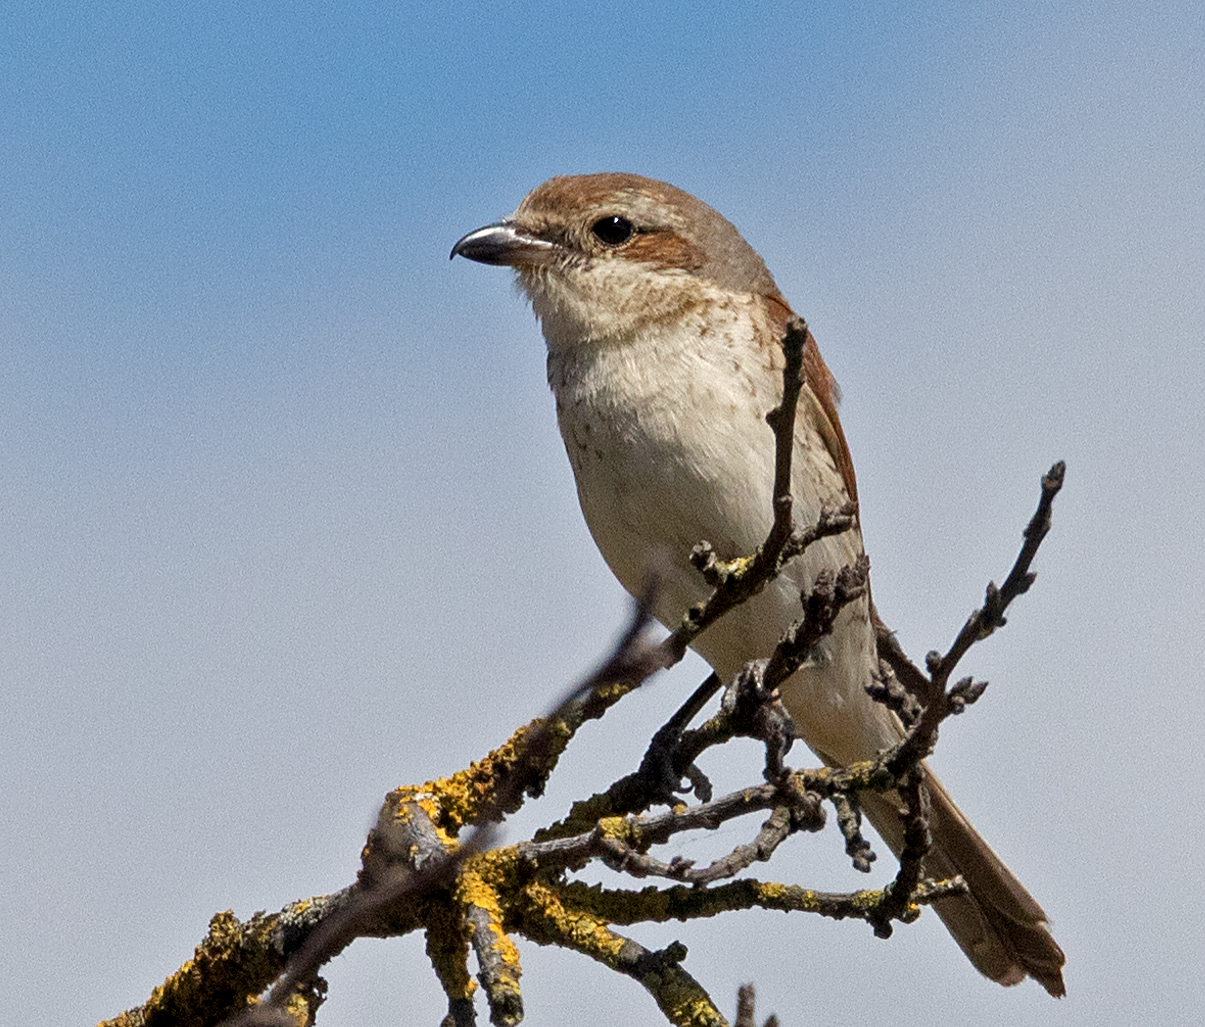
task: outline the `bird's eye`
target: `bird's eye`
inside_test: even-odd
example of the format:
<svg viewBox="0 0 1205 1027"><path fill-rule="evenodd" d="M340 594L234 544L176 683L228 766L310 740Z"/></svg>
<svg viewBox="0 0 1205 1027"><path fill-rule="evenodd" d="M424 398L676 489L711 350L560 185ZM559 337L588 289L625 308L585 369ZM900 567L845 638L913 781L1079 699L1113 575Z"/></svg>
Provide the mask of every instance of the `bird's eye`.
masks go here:
<svg viewBox="0 0 1205 1027"><path fill-rule="evenodd" d="M632 223L624 217L617 215L609 215L598 220L592 225L591 230L594 236L605 245L614 247L624 244L633 236L635 229Z"/></svg>

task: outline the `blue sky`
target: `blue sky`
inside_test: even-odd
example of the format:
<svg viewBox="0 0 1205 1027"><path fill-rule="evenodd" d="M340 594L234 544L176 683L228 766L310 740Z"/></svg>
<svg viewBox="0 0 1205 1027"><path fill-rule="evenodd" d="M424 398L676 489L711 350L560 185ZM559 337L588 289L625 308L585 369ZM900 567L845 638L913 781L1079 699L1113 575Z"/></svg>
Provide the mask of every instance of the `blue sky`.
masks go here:
<svg viewBox="0 0 1205 1027"><path fill-rule="evenodd" d="M457 237L508 212L550 174L623 169L673 181L735 221L812 327L842 387L879 607L915 656L948 643L990 578L1006 573L1045 468L1064 457L1070 470L1033 592L966 669L993 682L983 703L944 731L936 763L952 792L1048 909L1068 956L1068 999L1055 1005L1033 985L1005 992L979 981L931 916L883 944L856 926L764 915L633 932L647 945L686 941L690 968L730 1010L738 983L752 979L783 1023L1187 1024L1199 1002L1205 895L1189 868L1204 842L1199 657L1205 289L1205 15L1193 4L1005 3L623 4L8 4L0 15L0 767L0 894L10 927L0 947L9 975L0 1021L91 1022L138 1003L190 954L216 910L247 914L345 885L384 791L461 767L544 707L606 648L628 609L582 525L543 375L543 341L504 271L446 259ZM443 1004L417 939L357 944L332 966L323 1024L438 1021ZM705 671L694 661L583 732L540 808L514 820L516 838L634 766L648 734ZM525 946L527 1024L654 1022L646 995L581 960ZM831 888L856 887L832 835L798 840L771 868L778 877ZM715 771L742 783L757 771L751 762Z"/></svg>

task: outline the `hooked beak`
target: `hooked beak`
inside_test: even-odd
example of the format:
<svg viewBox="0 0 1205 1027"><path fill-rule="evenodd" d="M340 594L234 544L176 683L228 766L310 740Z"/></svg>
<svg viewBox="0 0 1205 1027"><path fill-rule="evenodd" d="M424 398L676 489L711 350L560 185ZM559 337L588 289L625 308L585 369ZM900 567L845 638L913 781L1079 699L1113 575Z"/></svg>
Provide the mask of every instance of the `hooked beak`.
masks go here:
<svg viewBox="0 0 1205 1027"><path fill-rule="evenodd" d="M522 231L512 221L503 221L474 230L462 237L452 248L450 259L460 255L474 261L486 264L520 267L552 263L563 248L557 244Z"/></svg>

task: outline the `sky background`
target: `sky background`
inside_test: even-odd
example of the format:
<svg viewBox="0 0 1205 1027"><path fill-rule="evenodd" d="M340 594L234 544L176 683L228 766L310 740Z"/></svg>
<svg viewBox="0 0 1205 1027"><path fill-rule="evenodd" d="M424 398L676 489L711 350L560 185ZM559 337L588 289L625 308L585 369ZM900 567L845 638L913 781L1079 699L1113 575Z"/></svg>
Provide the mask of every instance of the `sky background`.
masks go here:
<svg viewBox="0 0 1205 1027"><path fill-rule="evenodd" d="M0 12L0 902L0 1023L87 1024L138 1004L190 955L217 910L245 916L350 883L364 836L387 789L459 769L546 707L609 647L629 609L583 527L544 379L543 340L505 271L446 258L461 234L504 215L549 175L623 169L671 181L709 202L739 226L813 330L846 395L841 415L856 460L877 604L915 658L949 643L989 579L1006 574L1050 463L1069 463L1035 589L963 667L993 684L977 707L944 729L935 763L952 793L1048 910L1067 956L1068 998L1056 1004L1031 982L1007 992L978 978L931 914L883 943L861 925L765 913L630 931L648 947L682 939L691 971L730 1015L746 980L786 1027L820 1024L1192 1024L1205 997L1201 652L1205 446L1205 12L1199 3L949 3L463 4L9 3ZM580 733L543 801L507 827L513 841L635 766L648 736L706 671L694 658ZM417 938L357 943L331 965L322 1025L437 1024L445 1005ZM528 1025L657 1023L645 992L583 958L522 944ZM791 840L764 876L842 890L885 882L852 873L832 831ZM757 779L755 753L707 765L731 785ZM684 848L692 857L748 839L756 825L744 823Z"/></svg>

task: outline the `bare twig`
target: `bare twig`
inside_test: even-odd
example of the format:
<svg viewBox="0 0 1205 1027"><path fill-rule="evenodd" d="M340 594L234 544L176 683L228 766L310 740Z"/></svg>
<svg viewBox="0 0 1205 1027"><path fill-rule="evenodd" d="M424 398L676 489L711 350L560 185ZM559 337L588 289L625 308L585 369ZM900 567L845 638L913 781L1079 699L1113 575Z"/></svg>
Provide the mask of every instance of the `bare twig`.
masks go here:
<svg viewBox="0 0 1205 1027"><path fill-rule="evenodd" d="M756 997L754 985L750 984L740 986L738 993L738 1000L736 1016L732 1027L757 1027L755 1016ZM767 1018L761 1027L778 1027L778 1020L776 1016L772 1015Z"/></svg>
<svg viewBox="0 0 1205 1027"><path fill-rule="evenodd" d="M948 681L956 666L972 645L988 637L1005 622L1004 613L1015 598L1028 590L1037 576L1029 569L1041 543L1050 528L1052 503L1064 482L1065 464L1060 460L1044 475L1038 508L1025 529L1023 545L1003 585L999 588L991 581L987 586L984 605L972 613L945 655L932 651L926 658L927 676L904 657L894 637L878 622L876 631L880 653L909 689L920 698L924 708L901 744L887 758L887 767L894 776L901 776L927 756L935 744L939 725L951 713L959 712L982 693L987 683L964 679L947 692Z"/></svg>
<svg viewBox="0 0 1205 1027"><path fill-rule="evenodd" d="M871 864L878 858L861 832L861 815L857 802L856 795L843 792L835 792L828 797L836 810L838 826L846 842L845 851L850 856L855 869L868 874L872 869Z"/></svg>
<svg viewBox="0 0 1205 1027"><path fill-rule="evenodd" d="M935 682L946 682L957 664L973 644L986 638L1006 623L1004 616L1005 610L1016 597L1027 592L1037 576L1028 569L1051 526L1051 513L1053 501L1063 486L1065 474L1065 462L1059 461L1043 476L1041 496L1038 507L1023 533L1024 543L1003 585L998 588L991 581L987 586L984 605L970 616L949 650L930 670Z"/></svg>

